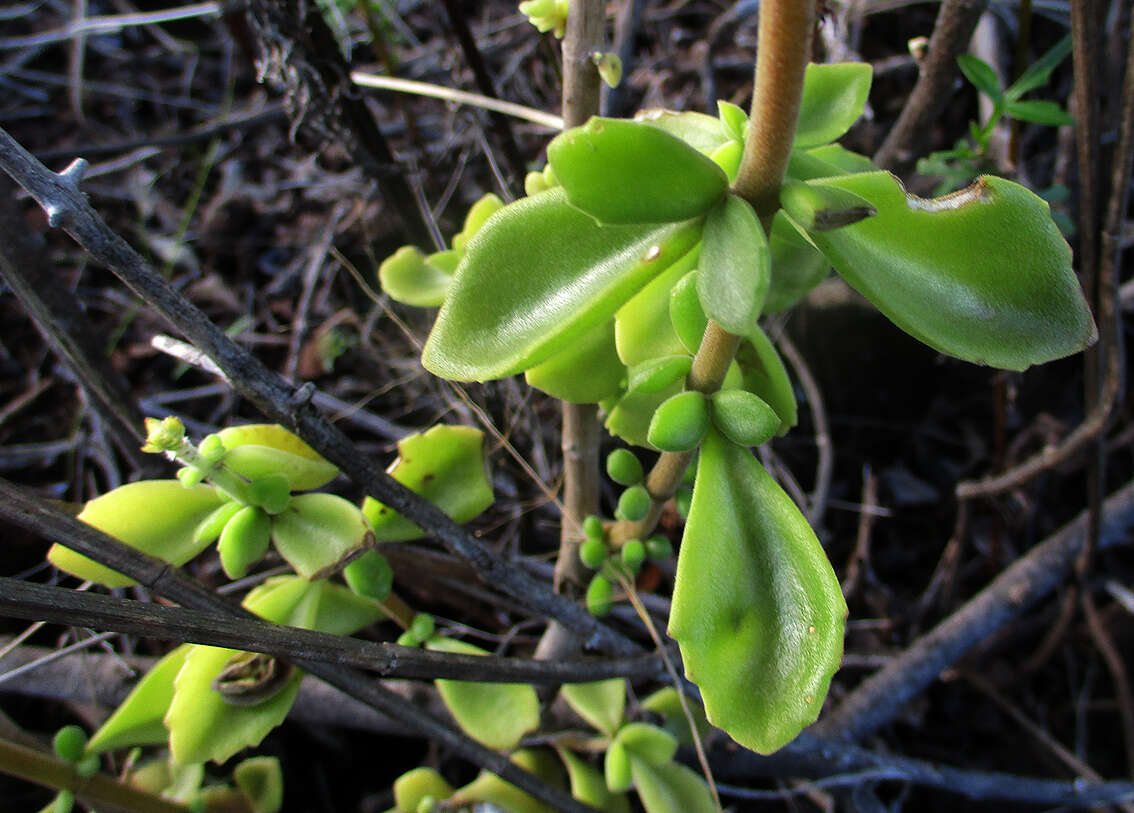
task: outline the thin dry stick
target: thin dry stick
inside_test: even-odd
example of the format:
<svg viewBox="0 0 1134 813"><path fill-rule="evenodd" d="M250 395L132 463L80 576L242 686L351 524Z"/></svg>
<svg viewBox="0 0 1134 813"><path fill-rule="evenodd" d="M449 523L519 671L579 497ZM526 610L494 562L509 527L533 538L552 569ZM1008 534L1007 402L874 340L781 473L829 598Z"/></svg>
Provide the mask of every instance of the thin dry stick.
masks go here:
<svg viewBox="0 0 1134 813"><path fill-rule="evenodd" d="M555 618L581 636L587 645L621 655L641 653L638 645L596 620L585 609L547 590L545 586L494 553L480 540L451 520L444 512L394 480L354 447L347 437L309 404L316 388L309 383L297 390L264 366L209 321L207 317L168 285L124 240L109 229L78 190L82 161L59 176L49 171L0 128L0 165L46 209L51 225L62 227L86 250L154 308L189 341L213 359L239 392L270 418L288 427L364 488L365 492L436 536L452 552L467 559L485 582L499 588L541 617Z"/></svg>
<svg viewBox="0 0 1134 813"><path fill-rule="evenodd" d="M485 682L520 682L551 685L601 680L613 677L657 679L664 672L660 661L651 654L628 659L581 659L546 662L527 659L448 654L279 625L259 620L234 619L228 616L30 583L0 576L0 614L16 618L87 627L159 639L260 652L290 660L300 659L351 666L376 672L381 676L415 679L449 678Z"/></svg>
<svg viewBox="0 0 1134 813"><path fill-rule="evenodd" d="M586 538L581 526L586 516L598 514L599 504L599 450L601 435L597 406L593 404L577 404L563 401L561 407L561 450L563 465L563 508L560 521L560 538L553 580L554 590L569 596L577 595L577 586L585 582L587 573L578 556L578 546ZM562 47L563 73L562 106L564 129L580 126L599 112L601 82L591 54L603 50L605 35L605 4L600 0L573 0L568 17ZM548 626L537 647L536 658L555 659L576 648L578 641L561 625L553 623Z"/></svg>
<svg viewBox="0 0 1134 813"><path fill-rule="evenodd" d="M1000 693L993 684L982 676L974 673L965 673L964 677L978 689L987 696L1020 726L1025 731L1048 749L1061 761L1077 775L1095 782L1103 781L1102 776L1032 720ZM1126 813L1134 813L1134 803L1120 803L1119 807Z"/></svg>
<svg viewBox="0 0 1134 813"><path fill-rule="evenodd" d="M1023 612L1052 591L1072 572L1086 535L1087 517L1085 512L1018 560L950 617L913 643L887 666L864 681L811 730L817 735L854 741L864 738L896 717L907 702L919 694L935 680L940 673L979 643L1015 619ZM1126 531L1134 522L1134 485L1132 481L1106 500L1100 543L1103 547L1124 541Z"/></svg>

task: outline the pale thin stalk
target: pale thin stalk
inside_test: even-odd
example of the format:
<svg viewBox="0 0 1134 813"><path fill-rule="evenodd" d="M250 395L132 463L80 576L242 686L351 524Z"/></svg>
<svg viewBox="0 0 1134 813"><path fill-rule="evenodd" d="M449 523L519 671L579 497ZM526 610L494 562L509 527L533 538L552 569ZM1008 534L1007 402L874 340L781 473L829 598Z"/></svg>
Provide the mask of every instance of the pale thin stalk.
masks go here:
<svg viewBox="0 0 1134 813"><path fill-rule="evenodd" d="M422 82L372 74L356 71L351 74L352 81L361 86L402 92L430 97L498 112L554 130L562 130L564 123L561 117L518 104L488 97L483 95Z"/></svg>

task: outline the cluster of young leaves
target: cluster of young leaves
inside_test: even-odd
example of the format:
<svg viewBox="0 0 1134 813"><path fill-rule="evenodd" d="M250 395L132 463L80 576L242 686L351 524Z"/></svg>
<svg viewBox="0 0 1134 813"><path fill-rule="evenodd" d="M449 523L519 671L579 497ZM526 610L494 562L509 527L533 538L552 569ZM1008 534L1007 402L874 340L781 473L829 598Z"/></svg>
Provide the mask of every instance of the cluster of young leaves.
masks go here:
<svg viewBox="0 0 1134 813"><path fill-rule="evenodd" d="M574 798L607 813L630 813L629 791L634 789L647 813L681 813L715 809L707 784L697 773L673 760L679 745L692 746L693 734L674 688L664 688L640 701L641 712L661 719L661 724L626 718L627 681L617 678L593 683L564 685L558 695L575 713L598 732L598 736L582 736L568 731L555 739L554 751L544 748L525 748L515 751L510 758L557 788L568 788ZM449 810L475 802L485 802L512 813L551 813L547 806L485 771L463 788L454 789L435 769L423 767L409 771L394 783L395 807L387 813L423 813L444 802ZM702 710L693 704L693 718L701 736L709 730ZM601 770L586 758L588 753L603 753Z"/></svg>
<svg viewBox="0 0 1134 813"><path fill-rule="evenodd" d="M761 752L775 751L815 719L841 656L845 603L830 565L803 515L748 449L795 424L796 401L781 360L757 322L762 315L791 307L833 268L902 329L943 353L968 361L1016 370L1076 352L1094 340L1094 326L1070 266L1070 251L1040 198L1010 181L987 176L954 196L929 201L907 194L897 179L835 143L862 113L871 82L868 64L809 65L799 120L779 208L766 231L747 200L732 192L749 128L760 127L734 105L719 103L719 116L652 110L631 121L596 118L555 138L548 147L548 169L528 178L529 194L465 231L460 260L440 291L432 276L419 272L422 287L439 292L442 305L423 352L423 366L443 378L481 381L523 373L530 384L566 401L601 404L608 430L628 443L667 452L700 449L690 512L682 541L669 630L681 647L686 673L701 689L709 719L742 744ZM718 393L690 391L685 380L709 319L742 339L739 353ZM401 294L419 284L413 273L400 275Z"/></svg>
<svg viewBox="0 0 1134 813"><path fill-rule="evenodd" d="M1071 37L1067 35L1026 69L1016 81L1004 89L994 68L974 55L962 54L957 59L961 71L971 84L993 102L993 108L984 126L971 121L968 136L958 140L952 149L934 152L917 162L917 171L922 174L943 177L936 194L944 194L968 183L988 164L987 152L994 130L1003 118L1049 126L1066 126L1074 123L1073 118L1057 103L1045 100L1025 100L1024 95L1048 84L1053 71L1071 52Z"/></svg>
<svg viewBox="0 0 1134 813"><path fill-rule="evenodd" d="M184 464L176 480L144 481L123 486L87 503L79 518L137 549L175 565L185 564L216 541L222 567L230 578L242 578L271 546L297 573L269 579L248 592L241 604L255 615L278 624L347 636L386 617L383 602L391 592L393 573L376 546L383 542L412 540L424 535L419 527L374 499L367 498L361 508L336 495L320 492L292 493L326 486L339 471L295 435L276 425L236 425L191 445L179 420L148 421L150 451L163 452ZM170 787L182 788L189 766L223 762L244 748L256 745L285 718L297 695L302 673L266 655L186 643L170 652L153 667L84 747L87 754L143 745L167 744L171 760ZM396 480L434 503L458 522L467 522L493 503L480 431L466 427L437 425L425 433L404 438L389 472ZM50 561L65 572L115 588L132 584L129 578L57 544L49 552ZM458 718L474 701L458 699L451 704ZM331 579L341 572L346 587Z"/></svg>

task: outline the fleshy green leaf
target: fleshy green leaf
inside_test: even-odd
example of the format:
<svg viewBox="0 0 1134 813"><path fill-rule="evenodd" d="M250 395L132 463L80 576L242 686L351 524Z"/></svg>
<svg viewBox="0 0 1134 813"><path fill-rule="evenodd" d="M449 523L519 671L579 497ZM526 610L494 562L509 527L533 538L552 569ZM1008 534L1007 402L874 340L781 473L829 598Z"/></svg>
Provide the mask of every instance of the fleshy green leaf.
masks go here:
<svg viewBox="0 0 1134 813"><path fill-rule="evenodd" d="M407 437L398 442L398 457L389 469L390 476L439 507L458 523L464 523L478 515L493 503L493 495L483 451L483 433L471 427L436 425L424 433ZM403 541L419 538L424 534L417 526L380 502L369 497L364 501L363 510L373 527L378 542Z"/></svg>
<svg viewBox="0 0 1134 813"><path fill-rule="evenodd" d="M695 811L713 811L716 807L706 783L699 775L684 765L672 762L664 765L651 765L644 760L632 758L631 763L634 784L647 813L691 813Z"/></svg>
<svg viewBox="0 0 1134 813"><path fill-rule="evenodd" d="M302 491L320 488L330 482L338 474L338 468L326 460L300 438L282 426L271 424L249 424L225 428L217 433L228 452L224 457L225 465L252 481L269 474L284 473L292 490Z"/></svg>
<svg viewBox="0 0 1134 813"><path fill-rule="evenodd" d="M616 351L614 319L612 319L583 335L578 343L525 372L525 378L528 384L556 398L573 403L596 403L617 393L626 371Z"/></svg>
<svg viewBox="0 0 1134 813"><path fill-rule="evenodd" d="M874 165L869 157L851 151L838 144L827 144L806 150L807 155L823 162L838 169L840 172L834 174L851 174L878 171L878 167Z"/></svg>
<svg viewBox="0 0 1134 813"><path fill-rule="evenodd" d="M174 680L193 646L189 644L182 644L161 658L138 683L110 717L92 736L87 745L88 753L96 753L139 745L161 744L167 742L169 734L163 723L163 718L174 696Z"/></svg>
<svg viewBox="0 0 1134 813"><path fill-rule="evenodd" d="M691 746L695 743L689 720L686 716L676 689L671 686L666 686L643 699L640 704L642 708L664 716L664 729L675 737L680 745ZM700 737L707 736L711 728L707 720L702 706L692 698L686 698L692 720Z"/></svg>
<svg viewBox="0 0 1134 813"><path fill-rule="evenodd" d="M487 771L482 771L474 781L458 789L450 799L450 803L458 809L473 802L482 802L496 809L513 813L554 813L553 809L516 787ZM564 784L561 767L550 754L542 750L522 749L512 754L510 758L512 762L535 774L553 787L562 788Z"/></svg>
<svg viewBox="0 0 1134 813"><path fill-rule="evenodd" d="M817 247L794 226L782 209L775 214L769 241L769 248L771 260L771 279L764 307L764 313L777 313L792 307L826 277L830 269L830 263Z"/></svg>
<svg viewBox="0 0 1134 813"><path fill-rule="evenodd" d="M669 314L672 327L685 350L694 355L699 347L707 325L708 319L702 307L698 290L697 278L700 272L693 270L680 279L670 291Z"/></svg>
<svg viewBox="0 0 1134 813"><path fill-rule="evenodd" d="M88 502L78 515L79 519L138 550L177 566L184 564L203 550L210 543L197 538L197 527L221 505L221 498L214 488L202 484L186 490L177 480L150 480L124 485ZM109 587L121 587L136 584L133 580L99 564L57 543L48 552L48 560L58 568L81 579L94 581Z"/></svg>
<svg viewBox="0 0 1134 813"><path fill-rule="evenodd" d="M628 373L627 391L647 394L661 391L686 378L692 366L692 357L685 354L679 355L667 355L645 361L631 368Z"/></svg>
<svg viewBox="0 0 1134 813"><path fill-rule="evenodd" d="M660 108L639 111L633 119L660 129L682 140L700 152L707 154L712 152L730 140L729 136L725 133L719 119L704 113L693 111L678 112Z"/></svg>
<svg viewBox="0 0 1134 813"><path fill-rule="evenodd" d="M843 189L818 183L788 182L781 187L780 197L782 206L791 219L807 231L826 231L850 225L876 214L876 210L862 197Z"/></svg>
<svg viewBox="0 0 1134 813"><path fill-rule="evenodd" d="M677 749L677 740L673 735L654 725L638 722L625 724L618 732L616 740L624 746L632 757L643 760L652 765L663 765L673 759Z"/></svg>
<svg viewBox="0 0 1134 813"><path fill-rule="evenodd" d="M281 690L256 705L231 705L210 684L238 651L204 646L193 646L175 680L175 694L163 721L170 732L170 749L174 759L180 763L212 761L222 763L245 747L257 745L271 730L283 722L297 695L302 674L296 669Z"/></svg>
<svg viewBox="0 0 1134 813"><path fill-rule="evenodd" d="M869 93L872 76L872 66L866 63L841 63L837 64L811 64L807 66L801 103L794 143L794 149L803 149L829 143L841 137L862 114Z"/></svg>
<svg viewBox="0 0 1134 813"><path fill-rule="evenodd" d="M620 677L612 679L582 684L570 684L562 686L560 694L572 709L595 728L610 736L614 735L622 722L625 707L626 681Z"/></svg>
<svg viewBox="0 0 1134 813"><path fill-rule="evenodd" d="M779 417L781 422L776 434L783 435L798 422L797 404L793 388L782 360L772 343L762 329L757 328L741 344L736 358L743 374L743 389L758 396L768 403Z"/></svg>
<svg viewBox="0 0 1134 813"><path fill-rule="evenodd" d="M691 249L699 237L700 223L694 222L656 226L599 226L591 218L568 204L561 188L517 201L496 213L468 248L422 354L423 366L442 378L466 381L500 378L524 371L572 345L589 330L600 325L643 286Z"/></svg>
<svg viewBox="0 0 1134 813"><path fill-rule="evenodd" d="M785 745L818 716L831 678L841 659L846 606L837 579L812 529L791 500L749 452L710 431L701 448L692 504L679 555L668 633L679 642L687 677L700 686L708 718L743 746L767 754Z"/></svg>
<svg viewBox="0 0 1134 813"><path fill-rule="evenodd" d="M419 767L404 774L395 781L393 787L396 809L401 813L417 813L420 802L429 795L438 801L445 801L453 795L455 789L435 770L428 767Z"/></svg>
<svg viewBox="0 0 1134 813"><path fill-rule="evenodd" d="M740 446L755 446L765 443L775 435L781 424L780 418L772 408L758 396L742 390L724 390L714 393L710 400L710 411L713 424L727 439Z"/></svg>
<svg viewBox="0 0 1134 813"><path fill-rule="evenodd" d="M251 803L254 813L278 813L283 803L284 788L282 769L277 757L260 756L243 760L233 771L233 779L238 788Z"/></svg>
<svg viewBox="0 0 1134 813"><path fill-rule="evenodd" d="M610 792L601 773L566 748L556 748L568 772L572 796L577 800L608 813L629 813L630 809L628 800L624 794L615 794Z"/></svg>
<svg viewBox="0 0 1134 813"><path fill-rule="evenodd" d="M504 206L504 202L496 195L492 193L488 193L481 198L469 209L464 221L462 231L453 238L453 248L458 254L463 253L468 242L481 228L487 220ZM443 270L454 270L451 268L445 268Z"/></svg>
<svg viewBox="0 0 1134 813"><path fill-rule="evenodd" d="M547 148L548 160L572 204L604 224L667 223L683 221L703 215L721 199L729 185L725 174L715 163L681 139L645 123L619 119L592 117L585 125L568 130L553 139Z"/></svg>
<svg viewBox="0 0 1134 813"><path fill-rule="evenodd" d="M722 129L731 140L743 142L745 138L748 125L748 117L744 110L735 104L722 100L717 100L717 107Z"/></svg>
<svg viewBox="0 0 1134 813"><path fill-rule="evenodd" d="M695 268L699 257L699 246L696 246L649 283L619 309L615 315L615 336L617 352L625 365L629 367L662 356L670 356L684 353L684 347L674 331L669 314L670 292L681 279Z"/></svg>
<svg viewBox="0 0 1134 813"><path fill-rule="evenodd" d="M286 510L272 518L271 537L275 548L300 576L310 580L326 578L376 543L373 530L361 510L352 503L339 496L323 493L312 493L295 496Z"/></svg>
<svg viewBox="0 0 1134 813"><path fill-rule="evenodd" d="M707 399L703 393L696 391L686 391L672 396L659 406L651 419L647 435L647 439L651 446L666 452L680 452L694 450L708 431L710 423Z"/></svg>
<svg viewBox="0 0 1134 813"><path fill-rule="evenodd" d="M1093 342L1097 332L1071 267L1071 251L1051 219L1048 204L1025 188L1000 178L984 176L968 188L940 199L926 200L908 195L894 176L881 172L829 178L823 182L861 195L877 209L879 215L841 229L810 235L842 276L903 330L943 353L976 363L1016 370L1074 353Z"/></svg>
<svg viewBox="0 0 1134 813"><path fill-rule="evenodd" d="M698 294L705 314L731 333L744 335L754 330L763 307L770 281L770 256L764 231L751 205L738 196L729 195L724 202L710 213L705 222L698 274L696 282Z"/></svg>
<svg viewBox="0 0 1134 813"><path fill-rule="evenodd" d="M435 682L442 699L458 724L469 736L488 747L505 750L513 748L518 744L523 735L539 727L539 702L534 688L526 684L498 683L482 683L439 679ZM488 655L486 651L470 644L452 639L435 636L424 644L429 650L461 654Z"/></svg>
<svg viewBox="0 0 1134 813"><path fill-rule="evenodd" d="M453 276L435 264L427 262L425 255L417 247L408 245L402 247L383 261L379 267L379 281L382 288L390 297L399 302L416 307L437 307L444 301L446 292Z"/></svg>

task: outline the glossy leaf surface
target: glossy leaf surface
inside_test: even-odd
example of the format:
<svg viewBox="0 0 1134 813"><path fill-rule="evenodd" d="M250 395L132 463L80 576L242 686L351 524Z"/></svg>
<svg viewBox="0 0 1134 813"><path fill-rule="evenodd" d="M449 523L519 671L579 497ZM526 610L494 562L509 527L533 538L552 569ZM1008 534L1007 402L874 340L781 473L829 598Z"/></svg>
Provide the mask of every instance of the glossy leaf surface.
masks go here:
<svg viewBox="0 0 1134 813"><path fill-rule="evenodd" d="M695 268L699 257L699 246L696 246L649 283L621 307L615 314L615 330L616 348L620 358L627 367L661 356L677 355L686 351L674 331L669 314L670 293L679 280Z"/></svg>
<svg viewBox="0 0 1134 813"><path fill-rule="evenodd" d="M196 532L199 525L221 506L221 498L214 488L202 484L186 490L177 480L149 480L124 485L88 502L77 518L132 547L179 567L200 553L209 543L198 538ZM81 579L97 582L109 587L133 586L134 581L56 543L48 552L48 560L57 567Z"/></svg>
<svg viewBox="0 0 1134 813"><path fill-rule="evenodd" d="M872 66L866 63L840 63L836 64L811 64L807 66L801 103L794 144L797 150L829 143L841 137L862 114L869 93L872 76Z"/></svg>
<svg viewBox="0 0 1134 813"><path fill-rule="evenodd" d="M435 683L444 702L461 728L470 736L488 747L504 750L514 748L525 734L539 727L539 702L534 688L526 684L496 683L483 683L438 679ZM428 650L462 654L489 655L486 651L468 643L434 635L426 644Z"/></svg>
<svg viewBox="0 0 1134 813"><path fill-rule="evenodd" d="M604 224L661 223L679 222L703 215L721 199L729 185L725 173L711 160L681 139L645 123L619 119L592 117L585 125L565 131L548 144L548 160L572 204Z"/></svg>
<svg viewBox="0 0 1134 813"><path fill-rule="evenodd" d="M497 379L521 372L564 350L590 330L605 322L623 303L695 245L700 230L697 222L660 226L598 226L593 219L568 204L562 190L557 189L517 201L496 213L470 243L425 347L421 361L428 370L443 378L465 381Z"/></svg>
<svg viewBox="0 0 1134 813"><path fill-rule="evenodd" d="M781 424L780 418L772 408L758 396L742 390L723 390L713 394L710 400L710 408L713 425L727 438L739 446L755 446L765 443L775 435Z"/></svg>
<svg viewBox="0 0 1134 813"><path fill-rule="evenodd" d="M826 258L811 241L796 229L781 209L776 213L768 240L771 260L771 279L764 307L764 313L776 313L789 309L805 296L827 276L831 266Z"/></svg>
<svg viewBox="0 0 1134 813"><path fill-rule="evenodd" d="M383 261L379 267L379 281L383 291L396 301L416 307L438 307L444 300L452 275L436 265L428 262L424 254L416 246L403 246Z"/></svg>
<svg viewBox="0 0 1134 813"><path fill-rule="evenodd" d="M435 769L427 767L419 767L402 775L394 782L393 791L397 811L407 813L417 813L420 804L427 795L438 801L444 801L453 795L454 789Z"/></svg>
<svg viewBox="0 0 1134 813"><path fill-rule="evenodd" d="M719 119L704 113L693 111L679 112L661 108L653 108L636 113L634 120L660 129L682 140L699 151L708 154L728 142L730 138L725 132Z"/></svg>
<svg viewBox="0 0 1134 813"><path fill-rule="evenodd" d="M373 546L375 541L373 531L361 510L351 502L335 495L323 493L297 495L285 511L272 518L271 537L276 550L305 579L319 579L330 575L364 550Z"/></svg>
<svg viewBox="0 0 1134 813"><path fill-rule="evenodd" d="M770 257L765 233L751 205L737 195L729 195L723 203L712 211L706 218L696 285L702 307L706 315L732 334L745 335L755 329L770 284Z"/></svg>
<svg viewBox="0 0 1134 813"><path fill-rule="evenodd" d="M681 648L686 675L700 687L709 719L743 746L767 754L783 746L817 717L831 678L841 659L846 608L838 581L813 531L796 506L749 452L711 431L701 448L693 499L679 556L669 631Z"/></svg>
<svg viewBox="0 0 1134 813"><path fill-rule="evenodd" d="M743 389L758 396L768 403L782 421L776 433L783 435L798 422L798 409L793 387L781 357L770 340L761 328L757 328L742 342L737 354L737 361L743 373Z"/></svg>
<svg viewBox="0 0 1134 813"><path fill-rule="evenodd" d="M423 433L403 438L398 444L399 456L387 471L393 478L434 504L459 523L467 522L489 507L494 500L483 448L483 433L471 427L438 425ZM417 526L380 502L369 497L364 501L363 510L374 530L376 541L383 542L412 540L424 535Z"/></svg>
<svg viewBox="0 0 1134 813"><path fill-rule="evenodd" d="M217 433L226 449L225 464L248 479L255 479L273 473L285 473L292 490L300 491L317 489L329 483L338 474L338 468L325 459L295 434L281 426L273 424L250 424L225 428Z"/></svg>
<svg viewBox="0 0 1134 813"><path fill-rule="evenodd" d="M1091 344L1097 333L1071 266L1071 251L1051 219L1047 203L1023 187L1000 178L984 177L965 190L931 201L907 195L894 176L879 172L825 179L826 184L846 189L867 199L879 211L876 216L842 229L810 234L843 278L870 300L900 328L939 351L975 363L1016 370L1074 353Z"/></svg>
<svg viewBox="0 0 1134 813"><path fill-rule="evenodd" d="M525 378L528 384L556 398L573 403L596 403L617 393L626 371L616 351L614 319L612 319L583 335L578 343L525 372Z"/></svg>
<svg viewBox="0 0 1134 813"><path fill-rule="evenodd" d="M847 226L874 215L876 211L870 203L858 195L843 189L818 183L790 182L783 185L780 194L781 205L793 221L808 231L826 231Z"/></svg>

